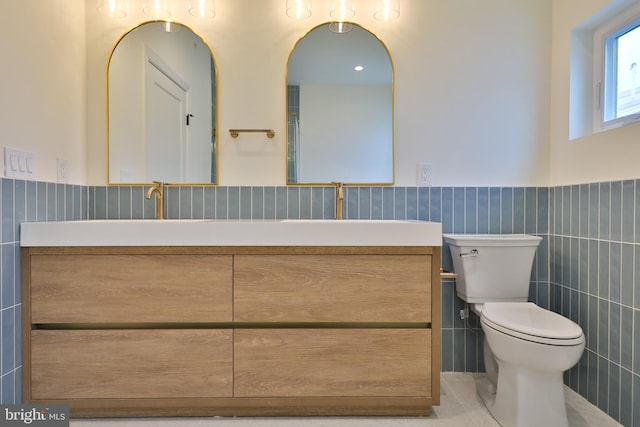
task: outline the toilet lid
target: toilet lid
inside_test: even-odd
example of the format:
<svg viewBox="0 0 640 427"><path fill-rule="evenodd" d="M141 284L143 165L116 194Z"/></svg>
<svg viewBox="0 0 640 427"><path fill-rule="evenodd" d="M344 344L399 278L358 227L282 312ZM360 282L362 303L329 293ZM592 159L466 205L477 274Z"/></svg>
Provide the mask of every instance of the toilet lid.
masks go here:
<svg viewBox="0 0 640 427"><path fill-rule="evenodd" d="M480 319L488 326L507 334L520 338L541 343L555 345L578 345L584 341L583 331L576 323L558 314L542 308L532 303L512 302L503 302L499 303L485 303Z"/></svg>

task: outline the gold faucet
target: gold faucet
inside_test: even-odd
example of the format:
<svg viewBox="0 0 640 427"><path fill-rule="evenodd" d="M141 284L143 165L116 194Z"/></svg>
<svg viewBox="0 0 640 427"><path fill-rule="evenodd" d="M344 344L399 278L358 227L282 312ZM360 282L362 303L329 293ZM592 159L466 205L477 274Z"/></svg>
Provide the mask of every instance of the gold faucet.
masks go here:
<svg viewBox="0 0 640 427"><path fill-rule="evenodd" d="M156 219L160 220L164 219L163 208L163 200L164 186L164 182L157 181L153 181L154 185L149 188L146 194L146 199L150 199L154 192L156 193Z"/></svg>
<svg viewBox="0 0 640 427"><path fill-rule="evenodd" d="M336 201L335 205L336 209L336 214L335 216L336 220L343 220L343 209L344 191L344 187L343 183L339 182L332 182L336 187Z"/></svg>

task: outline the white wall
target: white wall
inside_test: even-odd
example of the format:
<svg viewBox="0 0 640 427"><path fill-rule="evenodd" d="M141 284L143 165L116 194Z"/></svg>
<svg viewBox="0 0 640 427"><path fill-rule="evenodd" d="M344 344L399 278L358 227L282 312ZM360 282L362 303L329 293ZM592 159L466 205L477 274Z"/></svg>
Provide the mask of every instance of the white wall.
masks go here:
<svg viewBox="0 0 640 427"><path fill-rule="evenodd" d="M561 182L574 167L575 178L586 179L591 166L603 159L621 163L606 167L612 176L616 169L628 170L638 148L630 146L631 131L621 130L613 145L614 157L595 143L586 142L587 152L574 150L566 137L566 103L563 86L568 70L561 55L567 55L568 35L563 33L573 17L605 0L554 0L554 67L551 75L551 0L401 0L401 19L387 24L372 19L372 0L356 0L359 9L356 21L380 37L390 50L395 70L395 172L397 185L416 185L416 163L433 163L433 185L545 185L549 183L550 82L553 74L553 179ZM134 0L129 1L128 18L117 20L97 15L92 3L84 0L15 0L3 3L4 21L0 46L6 67L0 121L3 144L34 151L39 161L37 179L55 181L55 159L60 156L70 160L70 182L100 185L106 183L106 70L109 53L121 35L148 18L139 11ZM284 185L286 133L286 62L294 43L312 27L329 20L327 0L314 0L312 18L302 21L291 20L284 14L284 0L217 0L217 16L212 22L201 22L182 11L174 17L195 30L211 46L218 68L219 184L224 185ZM229 128L275 128L274 140L259 134L243 134L235 140L228 135ZM573 160L577 156L583 157L584 168ZM82 23L86 3L86 28Z"/></svg>
<svg viewBox="0 0 640 427"><path fill-rule="evenodd" d="M389 24L372 19L373 0L356 0L359 7L356 21L380 37L390 50L395 70L395 181L397 185L415 185L417 162L433 163L433 185L546 185L548 181L551 0L450 0L446 1L402 0L400 19ZM291 20L284 14L284 0L217 0L217 17L212 22L200 22L184 12L176 13L175 19L194 29L211 46L218 68L219 184L224 185L285 185L286 112L286 65L288 56L296 41L314 26L329 20L329 0L315 0L312 18L302 21ZM106 64L110 51L121 34L148 18L132 7L127 18L119 21L98 16L93 8L87 7L87 116L88 184L104 184L106 175L105 144L105 82ZM233 140L227 130L231 128L274 128L277 136L271 140L260 134L243 134Z"/></svg>
<svg viewBox="0 0 640 427"><path fill-rule="evenodd" d="M551 100L551 131L550 182L554 185L629 179L640 177L638 162L640 155L640 124L636 124L585 136L573 140L569 140L569 99L571 39L571 31L578 27L587 27L610 9L614 9L639 3L637 0L553 0L553 38ZM582 102L591 102L588 97Z"/></svg>
<svg viewBox="0 0 640 427"><path fill-rule="evenodd" d="M0 29L0 81L2 86L0 100L0 150L6 146L34 152L36 159L35 180L56 181L57 176L56 158L63 158L69 162L69 182L82 183L86 180L86 130L85 13L85 0L59 0L53 1L31 0L16 0L2 2L2 25Z"/></svg>

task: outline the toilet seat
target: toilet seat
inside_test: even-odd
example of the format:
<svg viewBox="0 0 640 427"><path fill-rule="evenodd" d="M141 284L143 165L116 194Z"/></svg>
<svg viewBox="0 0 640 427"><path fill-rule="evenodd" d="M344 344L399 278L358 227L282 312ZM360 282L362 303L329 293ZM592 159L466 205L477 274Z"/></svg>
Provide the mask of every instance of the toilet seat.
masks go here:
<svg viewBox="0 0 640 427"><path fill-rule="evenodd" d="M486 326L508 335L525 340L543 344L558 346L574 346L583 344L585 340L582 330L576 323L558 314L542 308L532 303L524 302L493 302L484 304L481 315L481 320Z"/></svg>

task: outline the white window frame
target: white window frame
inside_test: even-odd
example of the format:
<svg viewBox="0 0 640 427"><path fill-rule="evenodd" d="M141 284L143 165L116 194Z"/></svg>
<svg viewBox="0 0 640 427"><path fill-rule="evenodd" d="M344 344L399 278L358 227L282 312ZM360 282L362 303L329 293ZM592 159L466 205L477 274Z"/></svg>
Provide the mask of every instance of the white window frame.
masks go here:
<svg viewBox="0 0 640 427"><path fill-rule="evenodd" d="M611 18L595 30L593 44L594 48L593 57L594 94L593 123L594 131L603 131L640 121L640 112L625 116L608 120L605 119L605 112L615 107L615 98L617 92L605 91L606 88L616 87L617 72L614 56L615 52L613 40L621 35L640 25L640 3Z"/></svg>

